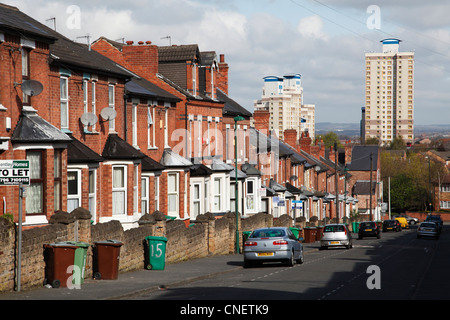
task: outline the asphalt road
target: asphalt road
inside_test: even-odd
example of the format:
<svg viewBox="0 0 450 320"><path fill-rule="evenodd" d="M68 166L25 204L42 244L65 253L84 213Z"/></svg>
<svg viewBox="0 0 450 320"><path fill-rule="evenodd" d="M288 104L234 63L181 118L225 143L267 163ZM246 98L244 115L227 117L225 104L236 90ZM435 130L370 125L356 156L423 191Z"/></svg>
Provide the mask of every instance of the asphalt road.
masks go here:
<svg viewBox="0 0 450 320"><path fill-rule="evenodd" d="M165 290L146 292L141 295L133 295L132 300L182 300L186 301L205 300L239 301L260 300L386 300L450 300L450 279L447 275L450 265L450 225L445 225L440 239L416 239L416 227L401 232L383 233L381 239L371 238L355 239L353 248L348 250L336 248L311 252L306 255L304 264L289 267L279 264L265 264L261 266L247 269L237 268L229 272L191 282Z"/></svg>

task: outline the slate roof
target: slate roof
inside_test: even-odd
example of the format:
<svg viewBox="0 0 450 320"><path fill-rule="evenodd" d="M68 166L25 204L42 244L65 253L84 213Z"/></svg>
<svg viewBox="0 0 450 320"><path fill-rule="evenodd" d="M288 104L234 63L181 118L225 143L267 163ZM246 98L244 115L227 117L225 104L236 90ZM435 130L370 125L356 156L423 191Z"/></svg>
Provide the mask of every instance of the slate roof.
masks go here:
<svg viewBox="0 0 450 320"><path fill-rule="evenodd" d="M223 108L223 113L224 115L233 116L241 116L249 118L252 116L252 113L243 107L219 89L216 90L217 94L217 99L225 103L224 110Z"/></svg>
<svg viewBox="0 0 450 320"><path fill-rule="evenodd" d="M252 176L260 176L261 174L262 173L251 164L247 163L246 163L241 166L241 170L247 175Z"/></svg>
<svg viewBox="0 0 450 320"><path fill-rule="evenodd" d="M25 34L29 35L38 40L48 43L52 43L57 39L53 34L48 32L47 27L43 28L42 25L19 10L18 8L4 4L0 4L0 29L12 34L22 36Z"/></svg>
<svg viewBox="0 0 450 320"><path fill-rule="evenodd" d="M151 158L147 156L146 156L142 159L141 163L143 172L161 171L165 169L165 167L158 162Z"/></svg>
<svg viewBox="0 0 450 320"><path fill-rule="evenodd" d="M96 163L104 161L104 158L84 144L75 138L70 134L69 135L72 140L68 145L67 149L68 159L68 163Z"/></svg>
<svg viewBox="0 0 450 320"><path fill-rule="evenodd" d="M193 44L191 45L184 45L164 46L158 47L159 62L165 62L186 61L192 61L201 59L199 48L197 44Z"/></svg>
<svg viewBox="0 0 450 320"><path fill-rule="evenodd" d="M217 55L215 51L207 51L205 52L201 52L200 54L201 58L201 62L203 66L210 66L214 64L217 64Z"/></svg>
<svg viewBox="0 0 450 320"><path fill-rule="evenodd" d="M352 194L355 195L370 195L370 181L367 181L359 180L354 185ZM376 189L376 181L373 181L372 184L372 195L375 195Z"/></svg>
<svg viewBox="0 0 450 320"><path fill-rule="evenodd" d="M74 67L82 69L87 72L94 72L98 74L104 74L113 76L126 78L132 75L120 67L116 63L99 53L93 50L89 50L86 45L72 41L61 34L25 14L16 8L8 5L0 4L0 30L24 37L24 33L30 35L39 40L50 44L50 62L63 66L66 68Z"/></svg>
<svg viewBox="0 0 450 320"><path fill-rule="evenodd" d="M190 167L193 165L192 162L171 150L172 149L165 149L161 158L160 163L161 164L166 167L170 167L174 168L179 167Z"/></svg>
<svg viewBox="0 0 450 320"><path fill-rule="evenodd" d="M357 146L353 146L351 163L347 166L350 171L370 171L370 154L373 153L372 162L372 170L376 170L378 167L378 157L379 147L376 145L369 145L363 146L359 145Z"/></svg>
<svg viewBox="0 0 450 320"><path fill-rule="evenodd" d="M30 112L30 111L23 110L18 122L15 128L11 138L11 142L16 143L24 142L31 143L41 143L70 142L71 138L66 134L39 116L37 114L35 111Z"/></svg>
<svg viewBox="0 0 450 320"><path fill-rule="evenodd" d="M129 144L121 138L116 134L109 134L108 138L105 144L102 154L103 158L111 160L125 160L142 159L146 157L146 155Z"/></svg>
<svg viewBox="0 0 450 320"><path fill-rule="evenodd" d="M137 96L147 97L151 97L156 99L160 99L166 101L178 102L182 100L166 91L153 83L143 78L133 78L125 84L125 88L127 93Z"/></svg>
<svg viewBox="0 0 450 320"><path fill-rule="evenodd" d="M203 164L194 164L194 165L190 167L190 176L193 177L200 177L209 176L215 172Z"/></svg>

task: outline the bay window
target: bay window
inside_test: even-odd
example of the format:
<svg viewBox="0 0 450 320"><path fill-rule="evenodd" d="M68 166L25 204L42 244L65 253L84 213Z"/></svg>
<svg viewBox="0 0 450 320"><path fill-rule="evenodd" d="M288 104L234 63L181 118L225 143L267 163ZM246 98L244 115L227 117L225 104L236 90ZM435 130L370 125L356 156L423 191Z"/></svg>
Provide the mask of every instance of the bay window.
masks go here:
<svg viewBox="0 0 450 320"><path fill-rule="evenodd" d="M169 173L168 176L168 214L177 215L178 215L179 199L179 190L178 177L178 173Z"/></svg>
<svg viewBox="0 0 450 320"><path fill-rule="evenodd" d="M67 204L67 208L68 212L70 212L77 208L81 206L81 170L77 169L74 170L70 169L72 170L68 170L67 175L68 185Z"/></svg>
<svg viewBox="0 0 450 320"><path fill-rule="evenodd" d="M30 184L27 188L26 205L26 214L43 214L44 194L44 188L43 169L42 160L43 158L42 151L27 151L27 159L30 164Z"/></svg>
<svg viewBox="0 0 450 320"><path fill-rule="evenodd" d="M112 170L113 176L112 199L113 201L112 206L113 210L112 215L126 215L126 181L127 171L125 166L113 166Z"/></svg>

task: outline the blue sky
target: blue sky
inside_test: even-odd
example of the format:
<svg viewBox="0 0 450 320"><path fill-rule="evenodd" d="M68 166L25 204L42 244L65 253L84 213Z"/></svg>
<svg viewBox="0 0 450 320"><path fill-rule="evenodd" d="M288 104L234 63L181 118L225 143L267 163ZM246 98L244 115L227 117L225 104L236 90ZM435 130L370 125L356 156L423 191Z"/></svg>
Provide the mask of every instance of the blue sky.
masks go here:
<svg viewBox="0 0 450 320"><path fill-rule="evenodd" d="M72 1L11 0L6 3L17 7L37 20L52 27L51 17L55 17L57 30L68 37L81 42L86 41L82 36L89 34L92 41L102 36L115 40L151 41L158 45L168 45L170 40L162 38L170 35L172 44L198 44L201 51L213 50L224 55L230 67L229 96L249 110L253 110L253 102L261 97L263 83L262 78L268 75L281 76L288 73L301 73L304 92L304 103L316 103L316 122L359 122L364 101L364 52L381 50L380 40L390 37L402 39L400 51L415 51L415 124L441 124L450 123L450 27L450 0L399 0L395 1L337 0L114 0L107 1L91 0ZM67 9L74 4L80 9L80 23L76 28L66 25L71 16ZM367 24L374 12L366 12L371 5L378 7L380 28L370 29Z"/></svg>

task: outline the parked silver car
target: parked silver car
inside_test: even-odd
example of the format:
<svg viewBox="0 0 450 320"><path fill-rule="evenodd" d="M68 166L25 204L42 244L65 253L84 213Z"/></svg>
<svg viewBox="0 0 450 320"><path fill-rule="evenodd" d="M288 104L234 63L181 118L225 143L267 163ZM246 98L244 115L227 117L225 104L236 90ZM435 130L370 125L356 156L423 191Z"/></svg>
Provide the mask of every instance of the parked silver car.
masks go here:
<svg viewBox="0 0 450 320"><path fill-rule="evenodd" d="M272 262L279 261L284 262L291 267L296 263L303 263L304 258L303 253L303 245L288 227L272 227L270 228L262 228L254 230L250 235L244 244L244 248L243 252L244 256L244 267L248 267L254 264L266 262Z"/></svg>
<svg viewBox="0 0 450 320"><path fill-rule="evenodd" d="M439 227L436 222L426 221L421 223L417 230L417 238L426 237L432 237L436 239L438 239L440 234Z"/></svg>
<svg viewBox="0 0 450 320"><path fill-rule="evenodd" d="M351 232L348 229L346 225L342 224L329 224L324 226L323 235L320 241L321 249L326 249L330 247L340 246L344 246L348 249L352 248L353 244L353 240Z"/></svg>

